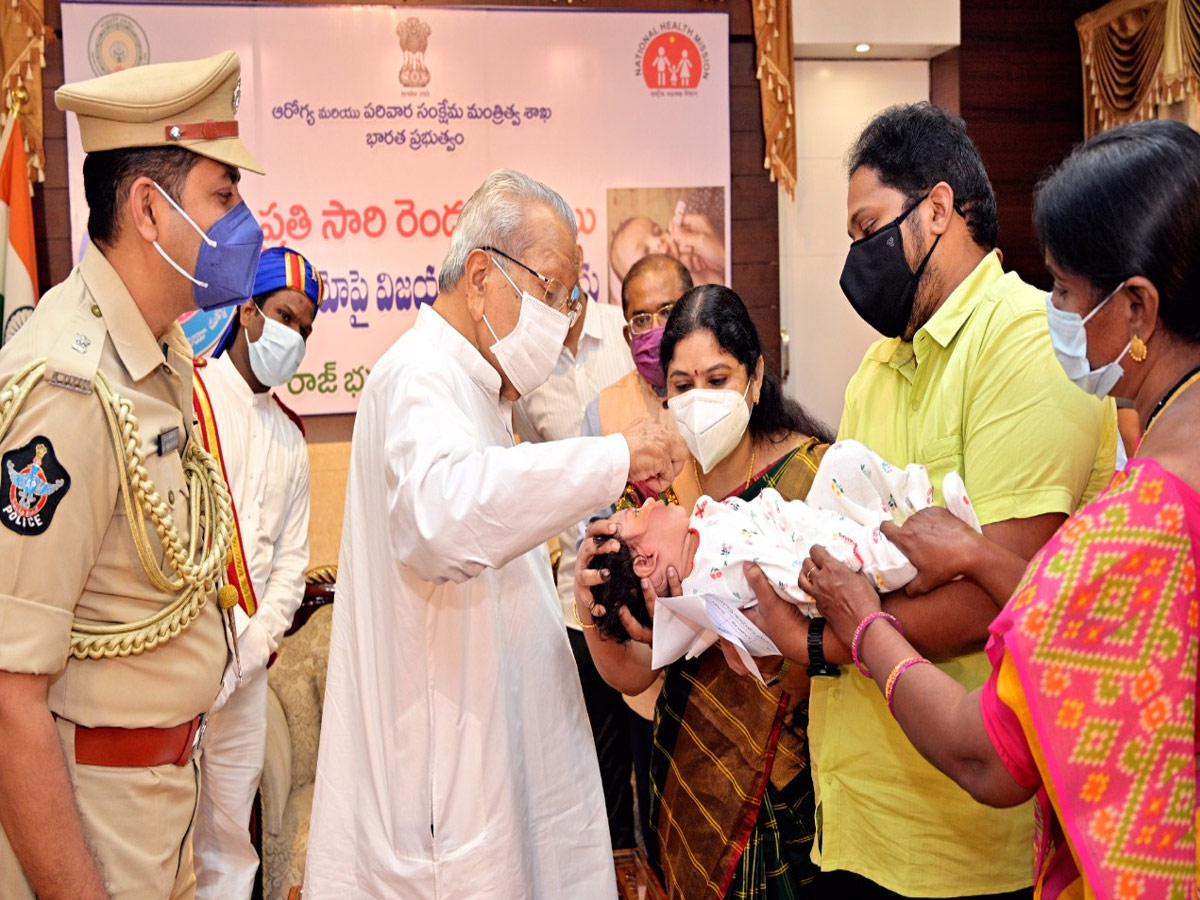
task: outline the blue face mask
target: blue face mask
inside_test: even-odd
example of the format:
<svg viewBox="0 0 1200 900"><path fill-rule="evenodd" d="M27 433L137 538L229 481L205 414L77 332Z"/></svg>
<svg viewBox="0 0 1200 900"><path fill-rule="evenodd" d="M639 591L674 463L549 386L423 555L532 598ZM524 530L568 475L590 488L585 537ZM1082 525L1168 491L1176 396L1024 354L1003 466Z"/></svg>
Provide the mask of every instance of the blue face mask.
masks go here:
<svg viewBox="0 0 1200 900"><path fill-rule="evenodd" d="M242 302L251 296L264 239L263 233L246 204L241 201L214 223L207 232L203 231L167 192L155 182L155 186L171 205L202 237L194 275L190 274L171 258L155 240L154 245L162 257L179 273L193 283L193 300L200 310L212 310Z"/></svg>
<svg viewBox="0 0 1200 900"><path fill-rule="evenodd" d="M1093 370L1087 356L1087 338L1085 325L1124 285L1124 281L1085 317L1075 313L1058 309L1052 302L1052 294L1048 294L1046 301L1049 330L1055 354L1067 375L1081 389L1103 400L1125 373L1120 363L1130 348L1129 342L1117 359Z"/></svg>

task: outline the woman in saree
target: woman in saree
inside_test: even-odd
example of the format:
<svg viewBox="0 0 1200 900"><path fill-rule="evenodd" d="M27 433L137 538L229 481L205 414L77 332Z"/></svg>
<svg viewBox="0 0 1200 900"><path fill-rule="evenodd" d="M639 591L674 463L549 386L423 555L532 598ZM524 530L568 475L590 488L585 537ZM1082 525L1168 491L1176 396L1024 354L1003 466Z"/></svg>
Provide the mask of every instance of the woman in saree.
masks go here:
<svg viewBox="0 0 1200 900"><path fill-rule="evenodd" d="M651 767L651 821L658 841L647 840L669 897L690 900L783 900L802 896L817 872L808 859L813 835L813 800L806 739L808 677L778 658L762 663L767 685L734 675L716 647L699 657L669 665L656 709ZM676 304L665 327L660 352L666 376L668 407L693 456L690 467L693 492L678 491L680 503L693 503L700 496L751 498L771 486L786 499L804 498L830 435L796 403L784 396L779 381L766 370L759 337L741 298L728 288L706 284L688 291ZM576 565L576 605L596 666L609 684L629 695L639 694L659 676L650 666L650 633L622 608L622 621L633 640L625 644L603 639L594 627L591 587L608 574L588 568L594 556L616 549L611 522L599 521L591 524ZM653 609L654 590L643 580L648 607ZM679 578L673 573L671 591L679 593Z"/></svg>
<svg viewBox="0 0 1200 900"><path fill-rule="evenodd" d="M1071 379L1086 391L1132 399L1143 433L1136 454L1098 498L1067 521L1028 566L943 513L925 510L886 532L918 567L918 591L959 576L974 579L1002 605L987 649L995 670L984 687L970 693L921 657L879 608L878 595L859 577L818 547L802 565L801 584L886 697L895 716L920 753L982 802L1004 807L1038 796L1035 898L1196 898L1198 873L1196 704L1200 617L1196 572L1200 551L1200 152L1200 135L1178 122L1154 121L1124 126L1097 136L1079 148L1039 186L1033 215L1047 266L1055 281L1047 308L1055 351ZM759 622L768 632L781 626L788 611L769 597Z"/></svg>

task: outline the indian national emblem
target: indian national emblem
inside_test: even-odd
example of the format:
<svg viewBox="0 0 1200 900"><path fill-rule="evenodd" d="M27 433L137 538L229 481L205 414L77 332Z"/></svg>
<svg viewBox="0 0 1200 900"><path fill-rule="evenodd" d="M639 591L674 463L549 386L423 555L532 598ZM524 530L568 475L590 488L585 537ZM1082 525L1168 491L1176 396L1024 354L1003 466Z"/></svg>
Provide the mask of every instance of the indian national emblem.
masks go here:
<svg viewBox="0 0 1200 900"><path fill-rule="evenodd" d="M403 56L403 63L399 73L399 81L406 87L425 87L429 83L431 76L424 60L431 29L428 24L415 17L410 17L397 25L396 30Z"/></svg>

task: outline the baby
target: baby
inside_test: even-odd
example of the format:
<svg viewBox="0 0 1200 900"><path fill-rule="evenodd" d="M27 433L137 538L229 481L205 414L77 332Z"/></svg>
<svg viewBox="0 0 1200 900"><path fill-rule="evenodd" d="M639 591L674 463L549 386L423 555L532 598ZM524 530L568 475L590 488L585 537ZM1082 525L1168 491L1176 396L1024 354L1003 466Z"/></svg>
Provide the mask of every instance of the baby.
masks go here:
<svg viewBox="0 0 1200 900"><path fill-rule="evenodd" d="M651 626L639 579L646 578L660 597L668 592L667 569L673 566L680 575L684 594L725 596L741 609L757 602L741 568L745 562L756 562L780 594L809 615L816 615L814 602L797 585L800 566L813 544L820 544L841 561L864 573L880 593L900 589L917 574L911 563L878 529L885 519L901 523L914 512L933 504L934 493L925 468L915 464L903 469L891 465L864 446L851 440L832 444L822 460L807 501L786 501L770 487L751 500L700 498L691 511L650 498L639 508L622 510L612 517L618 526L618 551L594 557L590 567L610 570L609 581L593 588L594 599L606 611L596 624L605 635L621 642L629 638L617 611L624 605L639 623ZM942 484L948 510L978 531L979 525L958 474L950 473Z"/></svg>
<svg viewBox="0 0 1200 900"><path fill-rule="evenodd" d="M674 216L665 229L654 220L644 215L636 215L621 221L611 236L609 254L611 271L617 285L621 283L633 263L647 255L657 253L669 255L685 265L692 276L694 284L723 283L725 278L725 259L723 195L720 189L707 188L694 190L687 200L677 202ZM715 193L715 200L708 197Z"/></svg>

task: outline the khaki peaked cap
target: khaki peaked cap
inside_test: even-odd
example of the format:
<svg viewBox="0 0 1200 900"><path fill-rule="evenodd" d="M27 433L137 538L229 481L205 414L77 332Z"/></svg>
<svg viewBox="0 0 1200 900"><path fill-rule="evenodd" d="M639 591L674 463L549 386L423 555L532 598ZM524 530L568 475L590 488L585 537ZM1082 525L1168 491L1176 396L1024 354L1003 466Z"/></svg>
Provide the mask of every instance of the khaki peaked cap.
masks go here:
<svg viewBox="0 0 1200 900"><path fill-rule="evenodd" d="M216 161L261 174L265 172L239 138L236 117L240 96L240 62L236 53L228 51L206 59L139 66L84 81L63 85L54 94L58 109L76 113L84 152L140 147L179 146Z"/></svg>

